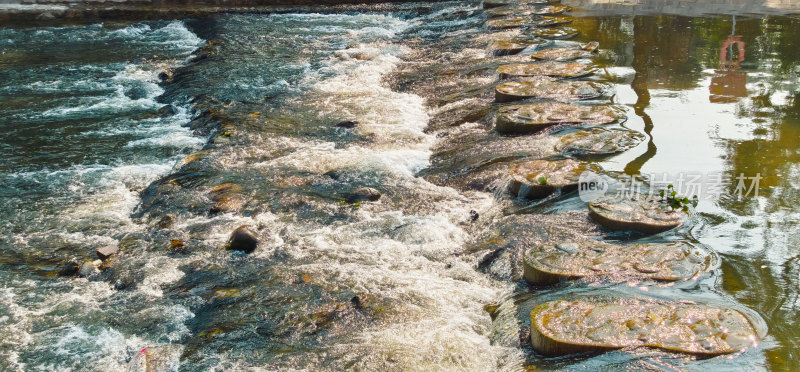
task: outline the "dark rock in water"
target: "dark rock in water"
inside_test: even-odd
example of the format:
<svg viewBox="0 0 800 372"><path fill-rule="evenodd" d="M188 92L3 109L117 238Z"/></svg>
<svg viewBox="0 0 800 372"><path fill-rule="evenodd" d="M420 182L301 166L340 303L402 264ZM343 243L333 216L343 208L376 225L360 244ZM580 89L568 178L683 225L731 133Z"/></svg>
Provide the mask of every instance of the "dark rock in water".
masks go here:
<svg viewBox="0 0 800 372"><path fill-rule="evenodd" d="M365 201L376 201L380 198L382 194L377 190L372 188L367 187L363 187L355 190L348 195L346 201L348 203L355 203Z"/></svg>
<svg viewBox="0 0 800 372"><path fill-rule="evenodd" d="M145 98L148 96L148 91L142 87L140 86L135 86L125 91L125 96L133 100L137 100Z"/></svg>
<svg viewBox="0 0 800 372"><path fill-rule="evenodd" d="M357 121L353 121L347 120L349 121L343 121L336 124L335 123L335 127L346 128L353 128L360 123Z"/></svg>
<svg viewBox="0 0 800 372"><path fill-rule="evenodd" d="M82 277L86 277L90 276L95 273L96 268L94 263L90 261L86 261L80 265L80 267L78 271L78 275Z"/></svg>
<svg viewBox="0 0 800 372"><path fill-rule="evenodd" d="M174 224L175 218L176 217L172 214L168 214L164 216L157 222L157 227L162 229L166 229L170 227Z"/></svg>
<svg viewBox="0 0 800 372"><path fill-rule="evenodd" d="M96 250L96 253L99 259L104 260L105 260L119 252L119 247L116 245L110 245L106 246Z"/></svg>
<svg viewBox="0 0 800 372"><path fill-rule="evenodd" d="M75 260L71 260L62 267L58 273L58 276L72 276L77 275L81 266L81 264Z"/></svg>
<svg viewBox="0 0 800 372"><path fill-rule="evenodd" d="M248 226L241 226L233 232L225 249L231 250L242 251L248 254L253 252L256 248L259 242L255 234L246 227Z"/></svg>
<svg viewBox="0 0 800 372"><path fill-rule="evenodd" d="M470 210L470 221L473 222L477 221L479 217L479 216L478 212L474 210Z"/></svg>
<svg viewBox="0 0 800 372"><path fill-rule="evenodd" d="M168 81L171 77L171 75L166 72L160 72L158 75L158 79L164 82Z"/></svg>
<svg viewBox="0 0 800 372"><path fill-rule="evenodd" d="M176 109L173 105L170 104L163 106L156 112L162 117L167 117L172 116L178 113L177 109Z"/></svg>

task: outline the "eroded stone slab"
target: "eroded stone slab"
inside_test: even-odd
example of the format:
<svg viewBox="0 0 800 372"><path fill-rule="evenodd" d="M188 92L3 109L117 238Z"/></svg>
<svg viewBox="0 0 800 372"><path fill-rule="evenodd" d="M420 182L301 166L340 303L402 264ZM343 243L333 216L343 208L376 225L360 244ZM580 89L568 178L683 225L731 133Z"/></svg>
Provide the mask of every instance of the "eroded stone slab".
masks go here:
<svg viewBox="0 0 800 372"><path fill-rule="evenodd" d="M522 5L535 6L540 5L540 6L559 3L561 0L483 0L483 7L488 9L493 8L511 5Z"/></svg>
<svg viewBox="0 0 800 372"><path fill-rule="evenodd" d="M597 46L600 44L596 42L592 42L581 46L582 47L561 47L541 50L531 54L531 58L537 60L564 61L572 61L578 59L590 59L597 56Z"/></svg>
<svg viewBox="0 0 800 372"><path fill-rule="evenodd" d="M565 191L577 189L579 175L588 170L599 172L599 167L590 164L569 159L562 160L536 160L520 163L510 167L509 174L510 180L509 191L519 197L531 199L543 198L560 189Z"/></svg>
<svg viewBox="0 0 800 372"><path fill-rule="evenodd" d="M522 63L501 65L497 70L501 78L517 77L545 76L567 78L575 78L589 75L595 72L596 67L585 63L573 62L567 62L547 61L536 63Z"/></svg>
<svg viewBox="0 0 800 372"><path fill-rule="evenodd" d="M636 146L645 140L646 136L638 132L625 129L613 129L591 128L592 129L577 131L563 136L555 146L555 150L572 156L581 157L607 156L623 152Z"/></svg>
<svg viewBox="0 0 800 372"><path fill-rule="evenodd" d="M535 45L547 43L549 41L539 38L524 35L509 38L501 39L500 38L493 40L492 46L495 56L511 55L519 53L526 48Z"/></svg>
<svg viewBox="0 0 800 372"><path fill-rule="evenodd" d="M545 355L562 355L582 352L601 351L644 346L697 355L716 355L739 352L755 344L758 337L752 324L743 314L736 310L689 302L673 302L638 298L640 299L618 299L602 301L567 301L563 300L548 302L538 306L531 312L531 343L534 349Z"/></svg>
<svg viewBox="0 0 800 372"><path fill-rule="evenodd" d="M631 230L649 234L655 234L675 228L683 224L686 214L679 210L674 210L666 203L661 201L656 197L649 197L645 195L638 195L633 198L611 196L589 203L589 214L592 219L607 228L613 230Z"/></svg>
<svg viewBox="0 0 800 372"><path fill-rule="evenodd" d="M532 248L526 252L524 260L524 277L530 284L541 285L551 284L561 280L583 278L595 278L616 281L636 279L650 279L668 281L689 280L695 278L712 269L716 264L716 259L711 252L682 242L663 244L656 243L648 244L621 245L585 239L573 239L554 242L547 242Z"/></svg>
<svg viewBox="0 0 800 372"><path fill-rule="evenodd" d="M509 102L529 98L541 98L565 101L570 100L590 99L602 96L606 92L604 87L601 83L582 81L558 81L552 78L540 76L527 79L526 81L517 81L501 83L495 87L495 100L498 102Z"/></svg>
<svg viewBox="0 0 800 372"><path fill-rule="evenodd" d="M535 133L551 126L562 124L589 124L594 125L607 124L623 120L625 116L624 112L617 107L606 105L580 105L557 102L545 102L525 105L512 105L503 107L498 110L498 117L496 123L496 128L499 133L508 134L526 134Z"/></svg>

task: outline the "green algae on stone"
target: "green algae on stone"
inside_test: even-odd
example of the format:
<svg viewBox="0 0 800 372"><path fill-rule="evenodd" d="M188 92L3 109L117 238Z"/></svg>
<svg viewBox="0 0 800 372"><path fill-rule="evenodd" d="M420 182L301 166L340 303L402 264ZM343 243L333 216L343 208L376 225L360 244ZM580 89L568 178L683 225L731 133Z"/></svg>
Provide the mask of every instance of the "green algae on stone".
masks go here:
<svg viewBox="0 0 800 372"><path fill-rule="evenodd" d="M625 129L613 129L591 128L592 129L577 131L563 136L555 146L556 151L572 156L581 157L589 157L610 155L622 152L634 147L645 140L646 136L638 132Z"/></svg>
<svg viewBox="0 0 800 372"><path fill-rule="evenodd" d="M529 27L550 27L568 24L574 21L571 17L551 16L518 16L516 17L512 17L487 20L487 27L490 29L503 29Z"/></svg>
<svg viewBox="0 0 800 372"><path fill-rule="evenodd" d="M576 28L567 26L560 26L562 27L540 28L535 28L524 31L526 35L548 39L569 39L576 36L580 33Z"/></svg>
<svg viewBox="0 0 800 372"><path fill-rule="evenodd" d="M586 76L592 74L597 69L593 66L586 63L546 61L548 62L530 63L526 63L508 64L499 66L497 70L501 78L516 77L545 76L568 78L573 78Z"/></svg>
<svg viewBox="0 0 800 372"><path fill-rule="evenodd" d="M485 11L489 17L523 16L540 15L538 16L557 15L573 10L571 7L561 4L554 4L552 5L537 6L515 5L498 7Z"/></svg>
<svg viewBox="0 0 800 372"><path fill-rule="evenodd" d="M607 124L619 121L625 118L624 113L617 107L605 105L579 105L556 102L545 102L522 105L512 105L503 107L498 110L498 117L496 123L496 128L499 133L508 134L526 134L535 133L551 126L562 124Z"/></svg>
<svg viewBox="0 0 800 372"><path fill-rule="evenodd" d="M550 77L538 76L522 81L516 81L501 83L495 87L495 98L496 102L509 102L529 98L540 98L558 100L569 100L590 99L602 96L605 92L604 86L600 83L581 81L558 81Z"/></svg>
<svg viewBox="0 0 800 372"><path fill-rule="evenodd" d="M560 189L566 191L577 189L579 175L588 170L599 172L599 167L570 159L562 160L536 160L520 163L510 167L509 174L510 179L509 190L512 194L522 198L535 199L545 197Z"/></svg>
<svg viewBox="0 0 800 372"><path fill-rule="evenodd" d="M511 55L519 53L526 48L533 45L548 43L549 41L539 38L523 35L520 36L518 36L507 38L498 38L493 40L492 44L493 54L497 56Z"/></svg>
<svg viewBox="0 0 800 372"><path fill-rule="evenodd" d="M591 218L608 229L615 230L631 230L649 234L659 233L683 225L685 214L678 210L674 210L666 203L646 195L637 195L632 198L608 196L599 200L589 203L589 214Z"/></svg>
<svg viewBox="0 0 800 372"><path fill-rule="evenodd" d="M633 279L650 279L666 281L689 280L698 277L715 266L716 260L710 252L682 242L663 244L658 243L627 245L620 245L586 239L572 239L555 242L546 242L527 251L524 258L524 278L530 283L536 285L550 284L566 279L589 278L600 278L605 280L622 281Z"/></svg>
<svg viewBox="0 0 800 372"><path fill-rule="evenodd" d="M639 298L629 298L600 301L570 301L560 300L545 303L536 307L531 313L531 344L536 351L545 355L561 355L585 352L595 352L637 347L650 347L690 354L711 356L738 352L756 344L758 337L754 328L746 316L736 310L684 301L676 302Z"/></svg>

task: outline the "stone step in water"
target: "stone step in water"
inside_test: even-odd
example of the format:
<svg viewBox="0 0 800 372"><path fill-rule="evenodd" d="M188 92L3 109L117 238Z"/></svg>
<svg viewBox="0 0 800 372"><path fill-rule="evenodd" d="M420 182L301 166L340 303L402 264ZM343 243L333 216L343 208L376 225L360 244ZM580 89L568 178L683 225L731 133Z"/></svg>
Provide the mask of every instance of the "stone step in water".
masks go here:
<svg viewBox="0 0 800 372"><path fill-rule="evenodd" d="M710 356L739 352L757 343L758 336L753 326L746 316L736 310L684 301L674 302L637 298L599 301L567 301L563 300L548 302L538 306L531 312L531 344L536 351L545 355L562 355L585 352L597 352L636 347L650 347L690 354Z"/></svg>
<svg viewBox="0 0 800 372"><path fill-rule="evenodd" d="M525 27L529 28L534 27L551 27L569 24L575 20L571 17L559 16L515 16L513 17L491 19L487 21L487 27L494 30L503 29L520 28Z"/></svg>
<svg viewBox="0 0 800 372"><path fill-rule="evenodd" d="M486 11L487 15L490 17L524 16L537 15L558 15L574 10L570 7L562 4L554 4L552 5L540 5L536 6L524 5L511 5L493 8Z"/></svg>
<svg viewBox="0 0 800 372"><path fill-rule="evenodd" d="M527 79L524 81L517 81L501 83L495 87L495 98L496 102L508 102L530 98L537 98L559 100L577 100L598 98L604 95L606 91L606 87L602 84L594 82L580 81L558 81L552 78L540 76Z"/></svg>
<svg viewBox="0 0 800 372"><path fill-rule="evenodd" d="M719 260L710 252L683 242L663 244L658 243L646 244L620 245L580 238L556 242L547 242L529 249L524 256L524 278L530 283L536 285L552 284L559 281L582 278L608 280L616 282L645 279L665 281L692 280L714 268Z"/></svg>
<svg viewBox="0 0 800 372"><path fill-rule="evenodd" d="M517 54L531 46L543 44L549 42L547 40L530 36L520 35L521 36L505 37L498 37L493 40L491 47L495 56L501 56Z"/></svg>
<svg viewBox="0 0 800 372"><path fill-rule="evenodd" d="M597 68L591 64L576 62L568 62L546 61L547 62L529 63L522 63L502 65L496 69L501 78L520 77L545 76L564 78L571 78L584 77L593 74Z"/></svg>
<svg viewBox="0 0 800 372"><path fill-rule="evenodd" d="M677 227L683 224L687 214L679 210L675 210L665 202L658 200L658 198L645 195L636 195L632 198L627 197L608 196L596 201L589 203L589 215L594 221L611 230L631 230L649 234L660 233Z"/></svg>
<svg viewBox="0 0 800 372"><path fill-rule="evenodd" d="M623 152L637 146L646 139L645 135L638 132L626 129L614 129L592 128L590 129L577 131L563 136L555 146L555 150L569 156L581 158L590 158L607 156Z"/></svg>
<svg viewBox="0 0 800 372"><path fill-rule="evenodd" d="M536 199L546 197L559 189L565 192L577 189L578 179L581 173L590 170L594 172L600 172L599 166L568 159L562 160L535 160L517 164L510 168L509 173L510 178L509 191L518 197L530 199Z"/></svg>
<svg viewBox="0 0 800 372"><path fill-rule="evenodd" d="M560 2L560 0L483 0L483 7L487 9L512 5L542 6L548 6L546 5L556 4Z"/></svg>
<svg viewBox="0 0 800 372"><path fill-rule="evenodd" d="M597 49L599 46L599 42L592 42L575 47L560 47L541 50L531 54L531 58L535 60L566 61L570 61L578 59L590 59L597 56Z"/></svg>
<svg viewBox="0 0 800 372"><path fill-rule="evenodd" d="M580 105L557 102L543 102L539 103L520 105L511 105L499 108L496 123L496 128L499 133L506 134L528 134L535 133L552 126L561 124L584 125L600 125L623 121L626 117L623 111L617 107L608 105Z"/></svg>
<svg viewBox="0 0 800 372"><path fill-rule="evenodd" d="M525 34L531 36L554 40L563 40L572 38L578 35L580 33L576 28L568 26L560 26L558 27L538 28L534 28L524 31Z"/></svg>

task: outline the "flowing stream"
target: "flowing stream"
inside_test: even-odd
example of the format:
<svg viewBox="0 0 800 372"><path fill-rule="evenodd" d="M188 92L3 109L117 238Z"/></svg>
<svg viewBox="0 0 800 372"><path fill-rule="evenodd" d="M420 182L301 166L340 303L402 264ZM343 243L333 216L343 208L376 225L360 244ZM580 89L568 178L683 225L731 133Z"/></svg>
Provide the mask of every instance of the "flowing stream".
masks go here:
<svg viewBox="0 0 800 372"><path fill-rule="evenodd" d="M643 133L647 139L635 148L597 162L612 173L655 176L674 183L698 175L708 184L718 177L717 192L702 198L689 222L675 230L645 238L608 233L591 222L576 192L544 203L516 200L505 191L508 165L521 159L555 156L554 143L573 129L563 128L530 136L502 136L494 132L496 67L521 56L493 57L486 13L479 1L362 6L320 13L219 14L197 19L0 29L0 264L0 371L125 370L140 350L150 347L164 370L519 370L528 366L543 369L640 370L715 369L792 370L800 364L798 238L794 231L799 213L800 60L800 17L777 15L626 15L579 12L572 26L582 32L573 41L597 41L608 56L591 79L606 84L610 93L599 101L621 106L628 120L616 126ZM527 341L530 310L538 303L559 298L608 295L647 296L730 306L745 312L765 335L758 345L738 354L705 359L640 349L549 359L535 353ZM534 289L520 278L520 248L506 243L511 236L529 244L566 232L617 241L687 241L718 253L721 266L698 280L676 285L578 282ZM95 250L111 243L121 248L111 267L82 276L64 274L65 264L95 260ZM261 241L252 254L224 250L232 230L247 225ZM731 33L740 36L747 50L735 71L720 67L742 52L720 55ZM738 199L736 176L761 177L755 193ZM382 193L377 201L349 202L352 193L366 186Z"/></svg>

